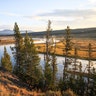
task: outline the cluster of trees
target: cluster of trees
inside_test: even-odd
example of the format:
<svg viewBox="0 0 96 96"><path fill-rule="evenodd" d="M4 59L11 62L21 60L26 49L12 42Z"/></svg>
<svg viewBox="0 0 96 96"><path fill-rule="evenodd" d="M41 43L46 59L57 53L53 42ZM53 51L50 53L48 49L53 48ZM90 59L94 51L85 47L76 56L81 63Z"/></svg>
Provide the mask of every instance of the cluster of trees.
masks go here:
<svg viewBox="0 0 96 96"><path fill-rule="evenodd" d="M10 48L12 49L15 60L15 67L13 68L13 72L24 82L26 82L29 86L30 89L34 88L38 89L39 88L44 91L49 90L61 90L61 91L65 90L70 89L75 92L78 96L96 96L96 72L94 68L92 72L91 68L90 70L91 58L92 53L91 55L92 48L91 44L89 44L88 49L89 56L88 63L89 61L88 68L87 67L88 71L87 77L85 73L82 73L82 66L81 61L79 65L78 64L78 68L79 72L77 74L77 59L78 55L77 50L78 50L76 45L74 48L74 59L70 57L70 52L73 48L72 45L70 29L71 28L67 27L66 32L64 46L65 46L63 52L64 50L65 61L64 63L63 78L60 79L58 83L57 81L56 74L57 74L57 70L56 55L55 56L56 48L56 42L54 41L50 43L50 39L53 38L50 36L51 30L52 32L51 26L51 22L49 19L48 23L48 27L46 33L46 41L44 57L44 70L40 65L40 59L38 55L38 53L32 39L32 37L28 36L27 31L25 37L22 37L20 33L19 27L18 27L17 23L15 23L14 28L15 46L14 48ZM4 55L1 59L1 63L3 67L12 72L12 64L10 60L10 56L8 54L6 50L6 48L4 48ZM69 66L73 63L74 63L72 68L74 69L71 72L69 68Z"/></svg>
<svg viewBox="0 0 96 96"><path fill-rule="evenodd" d="M87 68L86 67L87 71L87 74L86 72L84 73L82 69L82 63L80 62L77 60L78 54L77 49L78 51L78 46L74 46L74 48L73 45L71 38L70 29L68 26L66 30L65 40L64 44L65 44L64 52L65 52L64 56L65 56L64 68L63 73L63 77L62 84L60 81L60 86L61 90L65 90L71 88L71 90L72 90L79 96L95 96L96 94L96 84L95 86L96 80L95 81L96 77L96 71L94 67L93 68L92 70L91 68L91 64L92 50L92 46L89 42L88 49L88 65L86 66ZM71 49L74 49L74 58L71 58L71 52L69 52L73 50ZM69 69L71 65L71 67L73 68ZM78 61L79 62L79 66L78 63Z"/></svg>
<svg viewBox="0 0 96 96"><path fill-rule="evenodd" d="M17 24L18 23L15 23L14 28L15 44L15 46L12 51L13 51L15 59L15 63L16 63L14 68L13 71L17 76L21 78L23 82L26 82L29 86L31 88L39 88L43 90L48 90L50 89L55 90L56 88L56 76L57 68L55 52L55 48L54 46L50 46L49 42L51 29L50 27L51 22L49 20L48 27L46 37L46 52L44 56L44 60L45 66L44 71L40 65L40 59L38 55L38 53L32 39L32 37L28 36L27 31L25 37L23 38L20 33L19 28ZM54 49L54 50L51 55L50 53L50 48Z"/></svg>
<svg viewBox="0 0 96 96"><path fill-rule="evenodd" d="M22 79L22 81L27 83L28 84L30 88L38 87L40 84L41 82L42 84L41 80L43 75L42 76L42 72L40 64L40 59L38 55L38 53L34 45L32 38L28 36L27 32L26 31L26 36L23 38L20 33L19 28L17 24L18 23L15 23L14 28L15 43L15 47L13 48L12 49L12 50L14 54L13 54L15 58L15 66L13 71L16 75Z"/></svg>

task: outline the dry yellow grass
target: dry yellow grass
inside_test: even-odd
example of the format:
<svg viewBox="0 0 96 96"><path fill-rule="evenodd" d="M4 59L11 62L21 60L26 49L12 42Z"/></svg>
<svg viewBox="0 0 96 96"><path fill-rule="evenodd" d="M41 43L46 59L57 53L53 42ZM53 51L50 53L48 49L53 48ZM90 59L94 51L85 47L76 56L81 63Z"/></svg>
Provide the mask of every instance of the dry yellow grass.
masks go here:
<svg viewBox="0 0 96 96"><path fill-rule="evenodd" d="M88 39L84 39L80 38L82 39L73 38L72 43L73 41L73 45L79 47L79 50L77 52L79 57L84 58L88 58L88 52L86 51L81 51L84 50L88 50L88 46L90 42L92 45L93 50L96 51L95 48L96 50L96 40ZM63 43L61 42L60 42L56 44L56 54L61 55L65 54L65 50L64 52L63 50L65 47ZM14 37L10 37L6 36L8 37L0 37L0 44L7 44L14 43ZM35 45L38 50L38 52L45 52L45 44L35 44ZM96 57L96 52L92 52L92 56L91 57L95 59ZM74 56L74 47L71 52L71 56ZM7 39L4 39L5 38Z"/></svg>
<svg viewBox="0 0 96 96"><path fill-rule="evenodd" d="M1 36L0 39L0 45L6 44L10 44L15 42L14 37L12 36Z"/></svg>
<svg viewBox="0 0 96 96"><path fill-rule="evenodd" d="M0 67L0 96L65 96L65 95L68 96L66 95L71 96L75 96L77 95L73 95L75 94L70 90L64 92L63 95L61 93L61 91L52 91L50 90L45 92L41 92L41 90L35 91L37 90L32 89L32 91L29 91L27 87L21 82L20 81L14 74L10 73L4 69ZM25 86L22 86L23 85Z"/></svg>
<svg viewBox="0 0 96 96"><path fill-rule="evenodd" d="M16 87L16 85L11 86L13 85L5 86L2 84L0 84L0 96L45 96L45 93L40 92L40 93L36 91L27 91L26 89L22 88ZM11 88L10 89L10 87L11 87Z"/></svg>
<svg viewBox="0 0 96 96"><path fill-rule="evenodd" d="M14 74L10 73L4 69L0 67L0 96L44 96L41 94L45 94L41 92L38 92L32 89L33 91L30 90L29 92L28 87L28 86L21 82L18 78L18 76L17 78Z"/></svg>
<svg viewBox="0 0 96 96"><path fill-rule="evenodd" d="M73 44L73 49L71 51L71 56L74 56L74 47L77 46L78 47L77 54L78 52L78 57L83 58L88 58L88 51L84 51L87 50L88 50L88 46L90 42L92 44L92 48L93 52L92 53L91 58L95 58L94 59L96 58L96 51L95 53L96 49L96 40L88 40L74 39L76 40L72 40ZM59 55L64 55L65 53L66 52L62 50L65 48L65 47L63 43L61 42L60 42L56 44L56 54ZM45 44L37 44L35 45L38 49L38 52L45 52ZM52 49L51 47L50 49Z"/></svg>

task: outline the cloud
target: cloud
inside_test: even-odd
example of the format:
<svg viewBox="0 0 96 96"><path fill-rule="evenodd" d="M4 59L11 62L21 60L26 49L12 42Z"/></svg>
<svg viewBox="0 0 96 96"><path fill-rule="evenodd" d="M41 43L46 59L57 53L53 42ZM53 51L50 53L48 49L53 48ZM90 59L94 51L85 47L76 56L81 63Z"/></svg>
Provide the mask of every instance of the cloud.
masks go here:
<svg viewBox="0 0 96 96"><path fill-rule="evenodd" d="M22 15L13 13L7 12L0 12L1 15L3 15L15 17L22 17Z"/></svg>
<svg viewBox="0 0 96 96"><path fill-rule="evenodd" d="M96 9L96 0L88 0L87 6L92 8L95 9Z"/></svg>
<svg viewBox="0 0 96 96"><path fill-rule="evenodd" d="M86 9L78 10L80 9L76 10L68 10L64 9L66 10L60 9L62 10L56 10L52 12L48 13L39 14L39 16L56 16L54 17L58 16L62 16L63 17L64 16L75 17L79 17L82 16L80 17L84 16L82 17L90 15L96 15L96 10L90 9Z"/></svg>
<svg viewBox="0 0 96 96"><path fill-rule="evenodd" d="M55 22L69 22L74 21L78 22L85 21L96 22L96 10L92 9L83 9L79 10L81 9L75 10L77 9L73 10L69 9L71 10L64 9L66 10L60 9L62 10L58 9L60 10L55 10L51 12L39 14L32 16L26 16L26 18L32 19L45 21L50 19L51 20Z"/></svg>
<svg viewBox="0 0 96 96"><path fill-rule="evenodd" d="M87 0L92 4L96 3L96 0Z"/></svg>
<svg viewBox="0 0 96 96"><path fill-rule="evenodd" d="M59 9L52 11L53 12L35 14L31 16L32 15L26 16L25 16L18 14L6 12L1 12L0 14L7 15L7 16L20 17L27 18L33 20L37 20L38 22L41 21L45 21L51 19L49 20L56 21L61 21L59 22L65 21L69 21L67 22L72 21L80 21L84 20L85 21L86 20L91 21L95 21L96 23L96 9L73 9L75 10L67 9ZM96 0L93 0L95 3ZM90 1L92 0L90 0L88 0Z"/></svg>
<svg viewBox="0 0 96 96"><path fill-rule="evenodd" d="M9 29L13 29L13 26L11 25L0 25L0 30Z"/></svg>
<svg viewBox="0 0 96 96"><path fill-rule="evenodd" d="M55 21L61 20L59 21L63 20L61 21L68 21L81 20L86 20L87 18L87 20L91 18L89 17L94 17L95 19L96 15L96 10L92 9L83 9L79 10L81 9L75 10L77 9L73 10L69 9L71 10L64 9L66 10L60 9L62 10L58 9L60 10L55 10L51 12L47 13L38 14L33 16L25 16L26 18L40 20L48 20L49 19Z"/></svg>
<svg viewBox="0 0 96 96"><path fill-rule="evenodd" d="M72 27L72 28L89 27L96 26L96 9L56 9L58 10L54 10L50 12L44 12L40 13L40 12L33 15L21 16L23 15L11 13L6 12L0 13L1 14L9 16L21 17L23 17L21 18L25 20L26 18L29 19L28 22L31 20L33 20L37 26L32 25L34 26L33 27L31 26L20 26L20 29L31 29L32 27L32 30L36 30L38 31L39 29L42 30L42 28L45 28L45 24L44 26L45 23L47 27L47 21L50 20L52 21L52 29L56 29L60 28L59 29L63 28L63 26L67 26L68 25ZM4 25L4 27L2 26L1 25L0 30L1 28L6 29L11 28L13 28L9 26L9 27ZM39 22L39 24L36 23ZM39 26L41 27L38 27Z"/></svg>
<svg viewBox="0 0 96 96"><path fill-rule="evenodd" d="M96 26L96 9L57 9L59 10L54 10L50 12L46 12L45 14L45 12L40 14L36 14L33 16L26 16L26 18L34 20L37 20L38 22L42 21L43 22L48 22L46 21L51 20L52 22L52 28L55 29L59 29L57 28L61 29L68 25L72 27L72 28L89 27Z"/></svg>

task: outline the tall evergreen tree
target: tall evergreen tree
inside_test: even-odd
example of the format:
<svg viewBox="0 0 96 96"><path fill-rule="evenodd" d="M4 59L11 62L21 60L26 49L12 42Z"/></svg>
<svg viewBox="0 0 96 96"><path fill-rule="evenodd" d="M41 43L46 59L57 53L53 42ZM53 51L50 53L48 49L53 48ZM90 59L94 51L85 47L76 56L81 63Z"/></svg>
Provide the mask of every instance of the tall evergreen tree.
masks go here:
<svg viewBox="0 0 96 96"><path fill-rule="evenodd" d="M14 28L14 34L15 40L15 44L14 48L10 48L12 49L15 60L15 66L13 71L17 74L19 75L22 74L22 69L23 71L22 66L23 62L22 64L23 60L22 62L23 51L22 53L23 46L23 39L20 33L19 27L18 27L17 23L15 23Z"/></svg>
<svg viewBox="0 0 96 96"><path fill-rule="evenodd" d="M74 51L74 58L72 68L72 70L74 73L73 75L70 71L71 76L70 74L69 81L69 88L70 88L74 91L76 92L78 84L77 86L76 81L77 78L75 77L77 77L75 73L77 71L77 57L78 55L77 50L77 46L75 46Z"/></svg>
<svg viewBox="0 0 96 96"><path fill-rule="evenodd" d="M56 41L52 41L52 45L51 49L52 51L51 56L51 60L52 72L52 85L51 85L53 90L57 89L56 88L56 77L57 69L56 56Z"/></svg>
<svg viewBox="0 0 96 96"><path fill-rule="evenodd" d="M88 82L87 86L86 95L89 96L91 95L91 85L90 87L91 83L90 80L91 72L90 67L91 69L91 63L92 51L92 47L91 43L89 43L88 48L88 77L87 78Z"/></svg>
<svg viewBox="0 0 96 96"><path fill-rule="evenodd" d="M65 84L65 87L68 88L68 83L67 85L68 77L68 72L67 74L68 69L68 65L71 64L71 60L69 56L70 56L71 53L69 52L73 49L72 48L71 35L69 26L68 25L66 30L65 37L65 49L64 47L65 55L65 60L63 74L63 80Z"/></svg>
<svg viewBox="0 0 96 96"><path fill-rule="evenodd" d="M74 71L78 70L77 69L77 59L78 55L77 51L77 47L75 47L74 54Z"/></svg>
<svg viewBox="0 0 96 96"><path fill-rule="evenodd" d="M46 47L45 60L45 68L44 72L45 82L45 89L49 89L52 82L52 70L50 62L50 47L49 49L50 45L50 41L49 43L50 38L51 28L51 21L49 19L48 23L48 27L46 35Z"/></svg>
<svg viewBox="0 0 96 96"><path fill-rule="evenodd" d="M26 34L24 41L24 50L23 48L24 52L23 50L24 54L24 58L25 60L23 65L24 65L25 74L27 77L26 76L26 81L28 81L29 85L35 87L37 87L41 81L40 81L42 78L42 72L40 64L40 59L38 55L37 51L33 42L32 38L28 36L27 31Z"/></svg>
<svg viewBox="0 0 96 96"><path fill-rule="evenodd" d="M4 54L2 58L1 59L1 66L3 67L7 70L11 72L12 72L12 62L10 60L10 56L7 52L6 47L4 47Z"/></svg>
<svg viewBox="0 0 96 96"><path fill-rule="evenodd" d="M20 55L20 43L22 42L20 42L22 38L20 32L19 28L16 22L14 26L14 31L15 43L15 52L16 50L15 55L16 63L19 67L20 59L19 61Z"/></svg>

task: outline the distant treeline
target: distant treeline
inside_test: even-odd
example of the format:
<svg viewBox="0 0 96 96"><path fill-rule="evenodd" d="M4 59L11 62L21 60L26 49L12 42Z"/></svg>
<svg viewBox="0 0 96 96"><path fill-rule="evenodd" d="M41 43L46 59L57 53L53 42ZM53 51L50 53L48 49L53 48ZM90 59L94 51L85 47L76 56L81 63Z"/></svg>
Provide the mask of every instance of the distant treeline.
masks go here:
<svg viewBox="0 0 96 96"><path fill-rule="evenodd" d="M95 39L96 33L96 28L85 28L81 29L71 29L71 34L73 38L86 38ZM36 32L31 32L31 30L28 34L29 36L36 37L44 37L46 35L46 31ZM57 37L61 37L61 36L65 35L65 29L63 30L51 30L53 31L49 34L52 36L53 35ZM9 36L13 36L15 34L11 34L7 33L9 34L0 34L0 36L7 36L5 35ZM22 33L22 36L25 36L25 33ZM10 31L11 31L11 30L10 29ZM9 32L9 31L8 30L8 32ZM3 31L3 33L4 33L4 32Z"/></svg>

